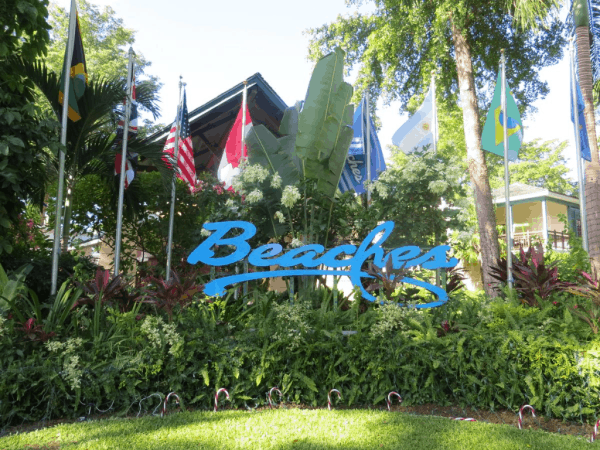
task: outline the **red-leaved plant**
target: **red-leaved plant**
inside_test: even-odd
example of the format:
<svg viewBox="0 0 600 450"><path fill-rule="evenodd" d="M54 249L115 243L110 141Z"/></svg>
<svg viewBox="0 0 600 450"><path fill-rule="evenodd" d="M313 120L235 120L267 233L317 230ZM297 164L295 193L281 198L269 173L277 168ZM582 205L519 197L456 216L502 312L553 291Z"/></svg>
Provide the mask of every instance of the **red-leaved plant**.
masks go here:
<svg viewBox="0 0 600 450"><path fill-rule="evenodd" d="M466 279L465 271L461 268L455 267L449 270L445 268L447 280L446 283L446 291L448 294L456 292L464 288L464 282Z"/></svg>
<svg viewBox="0 0 600 450"><path fill-rule="evenodd" d="M194 295L202 291L205 286L196 284L196 276L194 272L187 274L181 278L175 271L171 271L172 274L168 282L162 278L150 277L146 280L150 286L144 290L148 296L141 302L154 305L158 309L163 309L167 314L170 320L172 320L172 316L175 309L182 309L188 306L192 302Z"/></svg>
<svg viewBox="0 0 600 450"><path fill-rule="evenodd" d="M23 332L25 338L33 342L37 341L42 342L46 342L57 334L53 332L47 333L43 330L43 325L35 325L36 319L34 318L30 318L23 324L19 324L22 326L16 330Z"/></svg>
<svg viewBox="0 0 600 450"><path fill-rule="evenodd" d="M546 265L544 261L544 255L542 246L536 247L533 246L526 252L520 249L520 258L513 258L512 263L512 271L514 279L514 287L521 295L521 302L530 306L538 306L538 297L542 299L547 299L552 293L564 290L567 285L559 280L557 262ZM490 267L490 276L502 283L506 283L507 279L507 268L506 259L502 258L498 259L495 266Z"/></svg>
<svg viewBox="0 0 600 450"><path fill-rule="evenodd" d="M437 333L438 337L442 337L445 336L450 333L456 333L460 332L460 328L457 326L455 322L447 320L443 320L445 321L442 321L439 327L437 327Z"/></svg>
<svg viewBox="0 0 600 450"><path fill-rule="evenodd" d="M130 291L128 282L124 281L121 275L113 277L108 270L103 270L99 268L96 273L95 279L83 284L77 283L86 296L79 299L72 308L82 304L94 305L99 301L114 307L118 307L121 312L130 311L140 296Z"/></svg>

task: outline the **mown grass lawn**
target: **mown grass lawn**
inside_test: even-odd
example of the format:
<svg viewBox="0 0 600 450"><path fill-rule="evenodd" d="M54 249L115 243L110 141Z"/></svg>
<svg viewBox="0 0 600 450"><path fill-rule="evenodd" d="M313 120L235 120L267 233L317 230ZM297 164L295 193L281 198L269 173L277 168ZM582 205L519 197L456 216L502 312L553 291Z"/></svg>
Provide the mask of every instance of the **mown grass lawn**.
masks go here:
<svg viewBox="0 0 600 450"><path fill-rule="evenodd" d="M112 419L60 425L51 428L0 438L0 449L132 449L340 449L496 449L590 449L588 441L573 436L557 435L541 431L519 430L515 426L490 424L481 422L460 422L438 417L409 415L401 413L375 410L281 410L267 410L254 412L234 411L174 413L163 419L159 417L147 417L139 419Z"/></svg>

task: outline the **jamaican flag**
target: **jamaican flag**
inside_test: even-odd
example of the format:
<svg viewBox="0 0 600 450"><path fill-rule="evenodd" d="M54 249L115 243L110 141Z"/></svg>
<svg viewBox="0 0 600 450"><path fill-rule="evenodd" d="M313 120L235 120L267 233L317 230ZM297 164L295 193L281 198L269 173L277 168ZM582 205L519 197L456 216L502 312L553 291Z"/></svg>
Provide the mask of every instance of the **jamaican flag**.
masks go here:
<svg viewBox="0 0 600 450"><path fill-rule="evenodd" d="M75 122L81 119L77 102L82 96L85 90L88 78L84 51L83 48L75 0L71 1L71 9L70 20L76 20L75 31L74 36L69 36L69 39L73 39L73 51L70 70L70 76L71 78L69 86L68 103L69 107L68 112L68 118ZM65 56L63 70L61 75L59 95L59 102L62 106L64 98L64 77L66 72L67 56L69 48L69 42L67 42L67 48L65 52Z"/></svg>

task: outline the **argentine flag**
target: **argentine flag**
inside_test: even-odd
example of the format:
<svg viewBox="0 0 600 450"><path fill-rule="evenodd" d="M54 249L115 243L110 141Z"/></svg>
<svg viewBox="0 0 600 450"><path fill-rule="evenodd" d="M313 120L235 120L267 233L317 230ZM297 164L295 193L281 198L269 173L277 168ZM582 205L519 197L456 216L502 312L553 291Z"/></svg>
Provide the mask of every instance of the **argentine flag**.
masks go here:
<svg viewBox="0 0 600 450"><path fill-rule="evenodd" d="M392 143L400 148L406 154L410 154L417 150L421 149L428 144L433 144L434 135L433 134L433 123L434 115L432 93L430 89L420 108L396 131L392 137Z"/></svg>
<svg viewBox="0 0 600 450"><path fill-rule="evenodd" d="M357 194L361 194L365 192L364 182L367 180L367 169L366 164L367 156L366 139L367 129L366 114L362 114L366 109L366 100L363 98L355 112L353 126L354 136L352 140L338 186L342 193L353 189ZM380 173L386 170L386 165L381 147L373 121L369 118L370 122L371 172L371 181L377 180Z"/></svg>

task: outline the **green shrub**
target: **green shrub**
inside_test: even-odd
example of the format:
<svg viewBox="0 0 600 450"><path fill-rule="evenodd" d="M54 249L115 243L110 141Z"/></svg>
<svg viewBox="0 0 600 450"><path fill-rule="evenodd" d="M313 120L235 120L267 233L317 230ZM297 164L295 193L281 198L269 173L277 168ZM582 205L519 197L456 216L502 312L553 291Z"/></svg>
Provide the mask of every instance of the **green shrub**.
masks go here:
<svg viewBox="0 0 600 450"><path fill-rule="evenodd" d="M4 318L0 327L0 415L4 424L61 417L77 417L88 414L90 404L122 414L138 413L140 400L153 393L175 391L191 408L212 409L216 388L227 387L234 407L253 407L266 404L266 392L275 385L281 389L285 400L313 406L326 405L328 389L340 389L343 405L383 405L388 391L399 391L406 405L434 402L492 409L506 408L515 410L526 401L546 416L575 420L595 420L600 403L599 351L600 339L570 313L570 299L563 299L566 304L547 302L543 308L525 307L516 299L489 299L482 295L460 291L443 307L422 311L389 304L372 307L361 314L359 302L351 302L351 308L345 311L333 306L329 292L324 289L290 303L285 295L252 293L235 301L233 295L214 299L195 298L187 308L173 312L172 317L141 314L139 310L123 312L103 305L104 317L100 331L92 332L88 311L73 310L75 325L68 335L60 332L45 343L27 340L13 319ZM313 295L322 295L320 302ZM348 335L344 330L357 331Z"/></svg>
<svg viewBox="0 0 600 450"><path fill-rule="evenodd" d="M15 249L11 255L2 254L0 258L0 265L2 265L7 273L15 271L24 265L29 264L33 267L31 271L27 276L27 287L34 291L38 298L44 300L50 296L52 273L52 256L50 252L37 251L21 249ZM91 261L90 257L85 257L70 253L60 254L57 286L61 285L73 275L77 274L82 278L87 280L93 277L96 271L97 265Z"/></svg>

